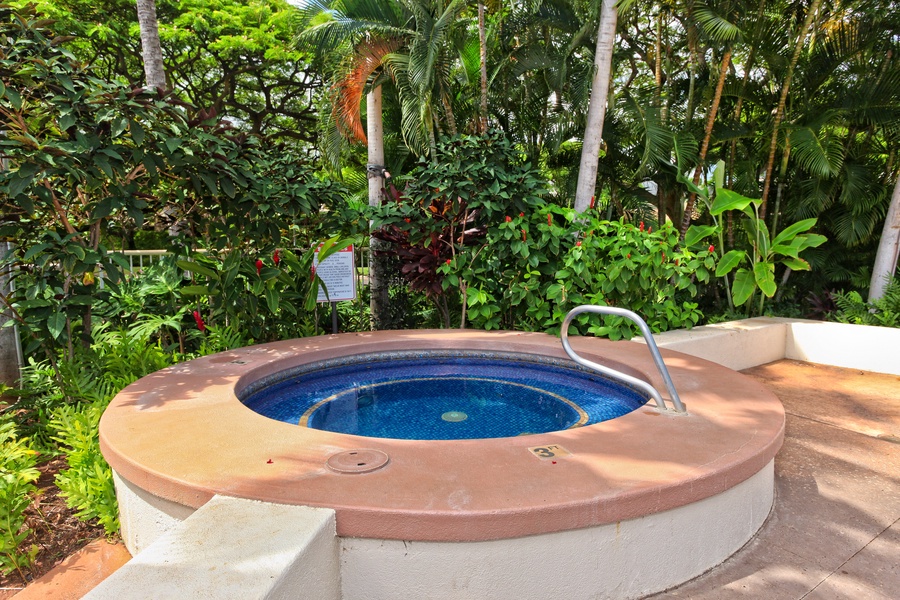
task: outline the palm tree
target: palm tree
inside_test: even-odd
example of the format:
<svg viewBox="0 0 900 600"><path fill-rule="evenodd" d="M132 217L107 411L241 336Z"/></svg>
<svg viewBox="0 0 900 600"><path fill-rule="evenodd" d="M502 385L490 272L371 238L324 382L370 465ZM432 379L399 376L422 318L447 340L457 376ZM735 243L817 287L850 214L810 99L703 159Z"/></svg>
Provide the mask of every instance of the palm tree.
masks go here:
<svg viewBox="0 0 900 600"><path fill-rule="evenodd" d="M147 87L162 89L167 88L163 58L158 29L155 0L137 0L136 6L140 30L143 62Z"/></svg>
<svg viewBox="0 0 900 600"><path fill-rule="evenodd" d="M894 188L891 201L882 232L873 269L868 300L872 302L883 297L889 279L894 276L900 259L900 177L898 177L897 182Z"/></svg>
<svg viewBox="0 0 900 600"><path fill-rule="evenodd" d="M604 120L612 70L613 51L615 40L617 19L616 0L603 0L599 23L594 61L595 68L582 150L574 207L577 212L582 212L588 209L596 189L597 172Z"/></svg>
<svg viewBox="0 0 900 600"><path fill-rule="evenodd" d="M441 0L405 0L398 2L375 0L311 0L303 10L305 29L297 36L301 43L315 48L319 56L330 53L338 58L334 86L332 119L338 130L347 138L366 143L368 148L368 167L369 205L381 205L386 173L382 116L382 83L391 82L397 89L402 109L402 133L407 146L418 152L428 149L433 160L437 159L435 129L438 125L440 112L435 105L435 97L450 131L455 132L455 125L448 95L449 60L448 39L465 4L463 0L453 0L446 4ZM375 328L380 330L387 321L389 305L388 270L385 260L376 253L385 243L370 235L370 270L371 312ZM366 89L368 137L362 125L361 100Z"/></svg>

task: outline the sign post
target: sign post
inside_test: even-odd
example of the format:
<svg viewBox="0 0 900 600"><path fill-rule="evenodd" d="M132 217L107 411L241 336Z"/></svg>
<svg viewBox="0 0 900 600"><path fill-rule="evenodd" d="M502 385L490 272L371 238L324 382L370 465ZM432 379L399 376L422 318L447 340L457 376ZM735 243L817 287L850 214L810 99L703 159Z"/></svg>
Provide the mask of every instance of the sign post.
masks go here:
<svg viewBox="0 0 900 600"><path fill-rule="evenodd" d="M355 258L354 247L351 245L332 254L320 263L319 258L319 249L316 251L313 262L316 272L325 287L318 286L317 302L330 302L332 309L332 323L333 333L338 333L337 301L353 301L357 298Z"/></svg>

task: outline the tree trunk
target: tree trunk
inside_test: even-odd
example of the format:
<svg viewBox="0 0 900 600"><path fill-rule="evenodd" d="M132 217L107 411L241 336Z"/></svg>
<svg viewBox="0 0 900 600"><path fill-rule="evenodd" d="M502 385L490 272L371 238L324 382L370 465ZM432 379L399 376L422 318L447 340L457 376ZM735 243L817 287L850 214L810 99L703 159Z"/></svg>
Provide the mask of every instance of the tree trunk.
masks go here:
<svg viewBox="0 0 900 600"><path fill-rule="evenodd" d="M711 138L712 129L715 121L730 63L732 53L730 45L722 58L719 77L710 108L699 156L698 164L695 170L693 180L694 185L699 185L700 179ZM690 193L682 218L680 233L680 239L683 240L690 223L696 200L696 193Z"/></svg>
<svg viewBox="0 0 900 600"><path fill-rule="evenodd" d="M802 27L798 35L793 54L787 70L775 114L771 139L760 205L760 218L765 218L767 201L772 178L772 173L777 146L778 130L784 116L785 108L794 70L804 45L804 41L811 26L821 0L812 0Z"/></svg>
<svg viewBox="0 0 900 600"><path fill-rule="evenodd" d="M883 297L889 278L895 274L900 258L900 175L896 182L882 232L873 268L868 300L872 302Z"/></svg>
<svg viewBox="0 0 900 600"><path fill-rule="evenodd" d="M139 23L142 49L142 57L147 87L167 90L165 72L157 22L155 0L137 0L137 15Z"/></svg>
<svg viewBox="0 0 900 600"><path fill-rule="evenodd" d="M22 364L22 352L17 326L3 326L7 320L13 320L12 310L6 308L4 301L0 306L0 348L0 382L14 388L19 385L20 371ZM5 298L9 298L13 292L12 267L0 270L0 292ZM0 265L12 251L12 244L5 241L0 241Z"/></svg>
<svg viewBox="0 0 900 600"><path fill-rule="evenodd" d="M595 194L596 182L603 127L611 77L613 51L615 39L617 20L616 0L603 0L601 9L594 61L594 73L578 177L574 207L577 212L584 212L589 208L591 199Z"/></svg>
<svg viewBox="0 0 900 600"><path fill-rule="evenodd" d="M384 184L384 145L382 114L382 95L381 85L372 89L367 96L367 129L368 163L370 168L367 168L369 199L369 206L380 206ZM377 256L376 254L386 250L389 244L370 236L369 279L371 316L373 329L384 329L388 324L389 288L388 275L386 267L386 256Z"/></svg>
<svg viewBox="0 0 900 600"><path fill-rule="evenodd" d="M478 122L478 132L482 133L486 132L488 123L487 87L487 72L486 61L487 57L485 19L485 11L484 2L479 0L478 5L478 27L479 33L480 55L480 112Z"/></svg>

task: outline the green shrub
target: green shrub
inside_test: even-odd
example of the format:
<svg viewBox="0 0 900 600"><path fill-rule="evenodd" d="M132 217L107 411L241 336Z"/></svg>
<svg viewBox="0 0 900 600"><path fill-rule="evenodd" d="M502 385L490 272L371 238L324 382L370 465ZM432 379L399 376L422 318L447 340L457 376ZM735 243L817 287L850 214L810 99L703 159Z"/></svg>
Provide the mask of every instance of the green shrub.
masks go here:
<svg viewBox="0 0 900 600"><path fill-rule="evenodd" d="M17 437L16 426L8 416L4 415L0 418L0 567L5 575L17 570L23 581L27 580L23 570L30 568L39 549L34 543L25 549L21 546L31 532L25 525L24 513L33 500L37 490L34 482L39 478L39 472L35 467L37 460L37 453L29 447L27 439Z"/></svg>

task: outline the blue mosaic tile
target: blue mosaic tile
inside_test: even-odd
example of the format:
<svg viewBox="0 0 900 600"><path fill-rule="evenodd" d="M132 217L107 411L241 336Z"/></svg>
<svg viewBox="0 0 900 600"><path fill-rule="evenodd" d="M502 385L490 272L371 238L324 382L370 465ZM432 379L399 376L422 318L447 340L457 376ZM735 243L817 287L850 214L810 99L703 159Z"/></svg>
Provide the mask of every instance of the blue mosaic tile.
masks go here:
<svg viewBox="0 0 900 600"><path fill-rule="evenodd" d="M600 422L626 414L646 403L647 399L634 389L552 357L493 352L411 351L348 356L303 366L272 375L244 390L242 402L254 411L274 419L330 431L373 437L409 439L475 439L513 436L561 430Z"/></svg>

